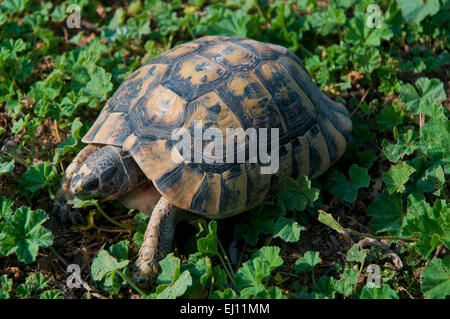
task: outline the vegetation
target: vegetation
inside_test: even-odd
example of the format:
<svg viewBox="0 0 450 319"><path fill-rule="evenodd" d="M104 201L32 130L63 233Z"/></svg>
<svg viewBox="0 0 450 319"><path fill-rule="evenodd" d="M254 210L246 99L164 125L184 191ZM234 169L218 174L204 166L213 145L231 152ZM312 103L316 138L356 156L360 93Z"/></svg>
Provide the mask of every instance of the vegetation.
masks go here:
<svg viewBox="0 0 450 319"><path fill-rule="evenodd" d="M78 0L68 1L2 0L0 8L0 298L61 298L65 297L156 298L450 298L450 195L448 178L450 173L449 30L450 4L448 0L357 1L353 0L318 1L306 0L192 0L186 1L138 0L117 2ZM285 46L301 58L316 83L329 96L345 105L351 114L354 127L353 141L340 161L318 179L311 181L304 177L287 180L285 189L274 199L249 212L226 220L210 221L199 218L178 228L172 253L162 260L158 278L153 285L137 286L130 280L132 267L149 217L137 211L128 211L117 202L72 201L86 215L86 225L72 227L61 223L58 217L51 214L52 203L64 169L83 145L80 140L107 101L125 78L140 66L167 49L205 35L237 35ZM69 263L81 266L82 288L70 290L66 284ZM76 27L76 13L71 3L80 8L80 28Z"/></svg>

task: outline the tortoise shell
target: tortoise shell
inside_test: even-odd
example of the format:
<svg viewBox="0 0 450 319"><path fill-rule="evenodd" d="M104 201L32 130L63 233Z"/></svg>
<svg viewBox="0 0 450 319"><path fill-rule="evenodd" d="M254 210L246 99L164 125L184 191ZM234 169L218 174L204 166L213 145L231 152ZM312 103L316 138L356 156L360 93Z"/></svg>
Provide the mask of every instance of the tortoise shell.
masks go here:
<svg viewBox="0 0 450 319"><path fill-rule="evenodd" d="M258 42L247 38L227 37L203 37L176 47L155 58L134 72L123 83L107 103L95 123L84 137L82 142L120 146L131 154L139 166L161 194L177 207L213 218L223 218L242 212L258 205L266 198L276 194L282 187L286 176L296 177L303 174L313 178L319 175L340 158L349 142L352 125L347 111L343 105L332 101L320 91L312 81L305 67L295 54L280 46ZM201 120L202 127L220 129L225 139L227 128L279 128L279 170L274 174L261 174L259 163L251 163L247 157L245 163L198 163L185 161L171 138L171 132L177 128L185 128L192 131L199 122L195 120ZM172 160L173 153L182 159L177 162Z"/></svg>

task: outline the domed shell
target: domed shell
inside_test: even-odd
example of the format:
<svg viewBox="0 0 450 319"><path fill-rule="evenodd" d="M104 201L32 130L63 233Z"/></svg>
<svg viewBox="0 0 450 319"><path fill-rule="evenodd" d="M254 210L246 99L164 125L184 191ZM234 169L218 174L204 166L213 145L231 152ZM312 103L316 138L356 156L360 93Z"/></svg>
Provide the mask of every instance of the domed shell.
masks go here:
<svg viewBox="0 0 450 319"><path fill-rule="evenodd" d="M286 176L306 175L312 178L319 175L340 158L349 142L352 125L347 111L343 105L332 101L320 91L312 81L303 64L292 52L280 46L258 42L247 38L225 37L205 37L180 45L162 54L137 70L123 83L107 103L94 124L83 139L83 143L95 143L119 146L130 152L142 170L161 194L177 207L213 218L228 217L258 205L268 196L276 194L282 187ZM261 174L261 162L253 163L248 156L249 146L246 138L245 162L224 163L208 162L204 159L200 162L185 160L171 135L174 130L185 128L193 138L196 129L215 128L223 133L223 145L226 145L227 128L241 129L279 128L279 170L274 174ZM211 141L203 141L204 147Z"/></svg>

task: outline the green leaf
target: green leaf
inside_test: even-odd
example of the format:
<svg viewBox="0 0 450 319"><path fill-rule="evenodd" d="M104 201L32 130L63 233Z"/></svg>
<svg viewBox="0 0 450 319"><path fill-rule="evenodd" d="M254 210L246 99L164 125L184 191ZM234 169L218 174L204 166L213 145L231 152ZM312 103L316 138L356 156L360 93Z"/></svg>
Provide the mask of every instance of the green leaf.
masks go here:
<svg viewBox="0 0 450 319"><path fill-rule="evenodd" d="M428 108L427 104L430 105L434 103L439 103L445 100L446 96L443 84L439 79L430 79L422 77L417 80L415 84L418 90L416 90L412 85L408 83L400 88L400 93L399 98L411 113L415 114L419 114L419 107L424 108Z"/></svg>
<svg viewBox="0 0 450 319"><path fill-rule="evenodd" d="M450 296L450 256L446 256L442 259L438 258L433 258L421 272L422 290L423 293L426 297L434 299L444 299Z"/></svg>
<svg viewBox="0 0 450 319"><path fill-rule="evenodd" d="M263 247L252 255L250 260L244 263L239 269L236 274L236 283L235 288L239 290L251 286L253 295L258 293L264 289L263 281L268 278L269 278L272 270L280 266L283 262L279 254L280 248L278 247L265 246Z"/></svg>
<svg viewBox="0 0 450 319"><path fill-rule="evenodd" d="M445 175L444 170L441 165L437 165L427 169L425 173L419 181L418 179L416 188L419 193L427 193L432 192L436 196L441 196L441 190L445 190Z"/></svg>
<svg viewBox="0 0 450 319"><path fill-rule="evenodd" d="M262 291L258 293L254 296L257 299L287 299L288 297L282 293L281 289L277 287L269 287L271 288ZM241 298L246 298L245 296L241 296Z"/></svg>
<svg viewBox="0 0 450 319"><path fill-rule="evenodd" d="M408 198L409 205L408 208L401 231L401 236L409 236L418 238L415 244L421 254L426 258L428 258L437 246L443 244L448 248L450 247L450 206L443 200L436 200L432 208L424 199L417 199L414 195L410 194Z"/></svg>
<svg viewBox="0 0 450 319"><path fill-rule="evenodd" d="M178 278L174 283L168 286L161 292L157 295L157 299L174 299L178 297L183 295L186 291L188 287L192 285L192 279L190 274L188 270L185 270Z"/></svg>
<svg viewBox="0 0 450 319"><path fill-rule="evenodd" d="M367 285L362 288L360 296L360 299L399 299L399 297L397 293L393 290L386 284L382 284L380 288L374 287L368 287Z"/></svg>
<svg viewBox="0 0 450 319"><path fill-rule="evenodd" d="M434 159L440 159L447 162L450 162L450 121L446 118L435 118L427 121L420 129L421 138L420 143L420 149L425 155Z"/></svg>
<svg viewBox="0 0 450 319"><path fill-rule="evenodd" d="M222 291L217 291L219 290L214 291L211 296L211 299L238 299L239 296L238 296L234 290L230 288L226 288L226 289Z"/></svg>
<svg viewBox="0 0 450 319"><path fill-rule="evenodd" d="M355 287L358 283L358 280L360 273L358 270L350 268L351 269L345 269L336 285L336 290L340 293L347 297L352 295L354 291Z"/></svg>
<svg viewBox="0 0 450 319"><path fill-rule="evenodd" d="M111 81L112 74L108 73L101 67L89 67L89 73L90 79L87 83L85 88L83 88L80 92L86 96L91 96L95 97L98 101L102 101L106 100L108 92L112 91L113 85Z"/></svg>
<svg viewBox="0 0 450 319"><path fill-rule="evenodd" d="M163 259L159 262L160 266L160 272L157 279L157 284L164 284L168 285L173 283L180 274L180 259L176 257L175 257L173 253L171 253L168 255Z"/></svg>
<svg viewBox="0 0 450 319"><path fill-rule="evenodd" d="M13 211L12 206L14 203L13 201L9 199L4 196L0 196L0 221L3 219L7 220L8 219L12 216Z"/></svg>
<svg viewBox="0 0 450 319"><path fill-rule="evenodd" d="M63 142L58 145L55 149L55 154L53 160L55 162L59 162L59 158L65 155L71 151L76 151L80 148L81 140L81 130L83 127L83 125L79 118L75 118L72 123L70 136Z"/></svg>
<svg viewBox="0 0 450 319"><path fill-rule="evenodd" d="M247 37L247 24L251 19L247 13L243 10L237 10L230 14L232 17L225 17L221 19L218 23L210 25L208 33L211 34L223 36L236 36Z"/></svg>
<svg viewBox="0 0 450 319"><path fill-rule="evenodd" d="M392 106L393 107L384 107L376 117L376 121L379 128L383 131L390 129L403 123L403 112L398 106L398 102L396 107Z"/></svg>
<svg viewBox="0 0 450 319"><path fill-rule="evenodd" d="M61 291L57 289L52 289L54 290L48 290L40 294L40 299L64 299L64 298Z"/></svg>
<svg viewBox="0 0 450 319"><path fill-rule="evenodd" d="M299 239L300 235L300 231L305 230L306 230L306 228L300 225L295 221L290 218L281 217L276 221L275 226L275 230L274 237L278 237L282 239L287 242L297 242Z"/></svg>
<svg viewBox="0 0 450 319"><path fill-rule="evenodd" d="M319 212L318 221L328 226L338 232L342 234L346 233L345 232L342 226L335 220L331 214L329 214L322 210L317 211Z"/></svg>
<svg viewBox="0 0 450 319"><path fill-rule="evenodd" d="M69 200L67 201L69 205L71 205L75 208L80 208L92 206L97 206L98 204L98 200L94 199L84 199L74 198L73 200Z"/></svg>
<svg viewBox="0 0 450 319"><path fill-rule="evenodd" d="M349 170L349 180L339 171L334 174L331 179L330 192L335 195L339 198L346 201L351 203L355 202L357 197L359 188L368 187L370 182L370 178L368 174L368 170L365 168L359 167L354 163Z"/></svg>
<svg viewBox="0 0 450 319"><path fill-rule="evenodd" d="M267 234L272 234L275 228L274 218L280 214L280 210L279 206L262 203L259 207L252 209L245 214L241 214L240 219L236 224L234 230L234 237L236 241L242 238L249 244L253 246L257 244L258 239L260 233Z"/></svg>
<svg viewBox="0 0 450 319"><path fill-rule="evenodd" d="M304 256L298 259L295 264L295 271L297 274L303 272L311 270L321 261L319 256L319 252L311 251L309 251L304 254Z"/></svg>
<svg viewBox="0 0 450 319"><path fill-rule="evenodd" d="M22 175L19 180L19 190L29 199L37 195L37 191L43 189L47 188L51 188L59 182L59 176L57 172L56 168L46 163L42 163L37 165L32 166L24 173Z"/></svg>
<svg viewBox="0 0 450 319"><path fill-rule="evenodd" d="M418 145L416 139L412 130L408 130L407 132L399 135L396 144L392 144L384 140L382 144L383 148L383 152L386 157L393 163L395 163L406 155L411 155L416 149Z"/></svg>
<svg viewBox="0 0 450 319"><path fill-rule="evenodd" d="M14 160L12 159L11 161L7 162L0 163L0 176L5 175L3 174L11 173L13 171L14 167Z"/></svg>
<svg viewBox="0 0 450 319"><path fill-rule="evenodd" d="M367 46L379 46L382 39L389 40L393 35L391 30L384 26L377 28L372 28L368 27L366 22L368 18L363 14L359 14L354 18L352 18L346 28L345 39L350 43L357 45L364 44Z"/></svg>
<svg viewBox="0 0 450 319"><path fill-rule="evenodd" d="M47 247L53 243L53 235L49 230L41 226L48 218L47 214L40 209L33 211L28 207L22 206L16 210L14 214L9 218L6 223L0 223L1 234L5 235L0 237L0 254L7 255L12 253L16 253L18 260L28 264L34 261L37 255L38 250L40 246Z"/></svg>
<svg viewBox="0 0 450 319"><path fill-rule="evenodd" d="M25 284L30 287L31 287L32 291L36 293L37 292L46 288L50 280L40 273L31 273L27 278Z"/></svg>
<svg viewBox="0 0 450 319"><path fill-rule="evenodd" d="M378 233L386 231L393 235L397 235L399 232L402 225L402 217L403 211L402 196L399 194L389 194L386 190L373 202L370 205L367 210L367 215L372 217L371 222L371 228L374 233Z"/></svg>
<svg viewBox="0 0 450 319"><path fill-rule="evenodd" d="M313 293L317 294L316 295L315 298L335 298L336 291L337 293L338 291L338 280L337 282L334 278L327 276L322 276L319 280L314 283L313 288Z"/></svg>
<svg viewBox="0 0 450 319"><path fill-rule="evenodd" d="M0 300L3 299L8 299L10 298L10 294L12 290L13 283L12 279L8 279L7 275L2 275L0 278Z"/></svg>
<svg viewBox="0 0 450 319"><path fill-rule="evenodd" d="M313 207L314 202L318 199L319 195L319 189L311 187L311 182L307 176L303 175L296 180L292 179L291 177L287 177L285 182L286 186L284 190L278 195L278 202L289 210L292 211L302 211L309 207Z"/></svg>
<svg viewBox="0 0 450 319"><path fill-rule="evenodd" d="M199 253L189 255L189 260L184 260L181 266L181 271L188 270L191 275L193 284L192 287L197 287L201 286L201 287L205 288L209 278L211 277L212 271L212 264L211 259L207 256L203 256Z"/></svg>
<svg viewBox="0 0 450 319"><path fill-rule="evenodd" d="M361 264L363 264L364 261L367 255L367 251L369 250L361 248L358 244L354 244L347 252L346 254L346 258L347 262L357 262Z"/></svg>
<svg viewBox="0 0 450 319"><path fill-rule="evenodd" d="M405 186L404 186L409 179L410 175L416 170L404 162L400 163L395 166L391 167L387 173L383 173L383 177L390 195L396 192L401 193L405 192Z"/></svg>
<svg viewBox="0 0 450 319"><path fill-rule="evenodd" d="M397 0L398 5L401 10L403 18L406 23L411 22L415 22L417 23L421 21L429 15L435 15L439 11L440 7L439 0Z"/></svg>
<svg viewBox="0 0 450 319"><path fill-rule="evenodd" d="M205 237L198 239L197 244L198 250L202 255L207 256L213 257L213 256L217 255L217 225L216 221L210 221L208 227L208 233Z"/></svg>
<svg viewBox="0 0 450 319"><path fill-rule="evenodd" d="M15 13L23 11L26 7L28 3L28 0L5 0L0 3L0 8L1 8L7 11L12 14Z"/></svg>
<svg viewBox="0 0 450 319"><path fill-rule="evenodd" d="M108 247L108 250L101 250L94 259L91 265L91 275L94 281L98 282L99 286L104 289L113 293L117 294L122 286L123 278L116 271L123 270L125 277L129 269L126 268L129 263L128 256L128 248L129 242L125 240Z"/></svg>

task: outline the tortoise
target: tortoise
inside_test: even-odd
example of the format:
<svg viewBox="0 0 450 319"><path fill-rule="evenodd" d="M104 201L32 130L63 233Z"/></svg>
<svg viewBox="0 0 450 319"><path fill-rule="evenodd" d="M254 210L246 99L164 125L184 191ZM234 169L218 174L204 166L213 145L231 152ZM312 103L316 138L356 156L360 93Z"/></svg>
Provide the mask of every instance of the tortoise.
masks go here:
<svg viewBox="0 0 450 319"><path fill-rule="evenodd" d="M284 47L240 37L207 36L180 45L160 55L138 69L127 78L108 101L95 122L81 141L88 144L73 160L66 170L58 198L69 199L75 197L98 197L106 200L119 199L126 207L139 209L151 216L136 263L137 273L143 278L153 277L158 271L158 262L169 253L177 222L195 213L210 219L221 219L247 211L276 194L283 188L285 178L305 175L311 178L319 176L341 157L351 139L352 124L347 110L342 104L332 101L314 84L304 65L297 56ZM278 145L279 169L271 174L263 174L260 169L263 163L246 155L244 160L231 162L191 161L186 159L172 138L173 130L183 128L190 132L200 129L214 128L222 132L225 140L228 128L242 129L255 128L278 129ZM241 151L249 151L248 136ZM276 148L267 140L268 148Z"/></svg>

